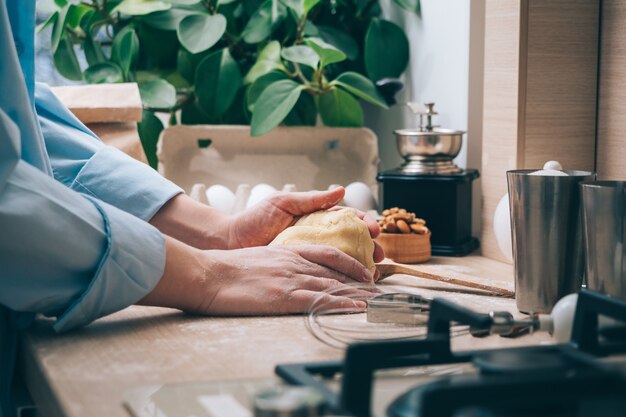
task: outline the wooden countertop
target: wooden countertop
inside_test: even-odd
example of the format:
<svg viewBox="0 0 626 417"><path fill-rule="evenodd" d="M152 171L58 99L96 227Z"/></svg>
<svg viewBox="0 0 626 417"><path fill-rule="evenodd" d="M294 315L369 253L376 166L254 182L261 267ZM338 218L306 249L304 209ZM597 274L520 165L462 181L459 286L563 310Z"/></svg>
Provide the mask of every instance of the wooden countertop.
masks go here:
<svg viewBox="0 0 626 417"><path fill-rule="evenodd" d="M22 339L20 367L33 398L45 416L87 417L130 417L122 403L123 394L131 388L142 385L274 376L274 365L281 363L342 359L342 351L325 345L308 333L302 316L237 318L191 316L169 309L134 306L96 321L87 327L60 336L52 332L50 320L39 319ZM513 288L512 266L477 256L469 256L461 258L433 258L429 263L418 266L425 271L472 279L506 288ZM388 278L385 285L399 285L429 296L442 295L483 312L495 309L516 312L514 300L473 294L452 292L446 284L399 275ZM493 337L479 339L463 336L455 339L453 345L455 349L509 346L549 342L549 336L537 334L516 339Z"/></svg>

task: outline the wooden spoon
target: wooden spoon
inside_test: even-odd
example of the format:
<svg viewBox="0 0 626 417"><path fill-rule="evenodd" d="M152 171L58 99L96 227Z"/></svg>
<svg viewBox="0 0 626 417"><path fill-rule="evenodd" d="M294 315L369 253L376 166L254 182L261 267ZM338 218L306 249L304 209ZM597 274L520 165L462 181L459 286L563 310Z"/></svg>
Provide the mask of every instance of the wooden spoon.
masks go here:
<svg viewBox="0 0 626 417"><path fill-rule="evenodd" d="M456 278L438 275L417 270L412 268L397 264L389 263L380 263L376 265L381 275L381 280L393 274L402 274L446 283L486 291L498 296L511 297L512 299L515 295L514 291L492 286Z"/></svg>

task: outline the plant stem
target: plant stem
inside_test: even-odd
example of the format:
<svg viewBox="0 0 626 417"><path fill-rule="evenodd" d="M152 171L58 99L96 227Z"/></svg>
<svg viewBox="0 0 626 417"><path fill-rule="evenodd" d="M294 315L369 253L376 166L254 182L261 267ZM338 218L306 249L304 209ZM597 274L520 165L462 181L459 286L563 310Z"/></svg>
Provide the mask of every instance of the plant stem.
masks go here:
<svg viewBox="0 0 626 417"><path fill-rule="evenodd" d="M309 80L306 79L303 74L301 70L301 68L299 64L294 62L293 64L295 69L295 74L305 85L309 86L310 84Z"/></svg>
<svg viewBox="0 0 626 417"><path fill-rule="evenodd" d="M216 7L212 4L210 0L202 0L202 4L210 13L210 14L214 15L218 12L217 11Z"/></svg>

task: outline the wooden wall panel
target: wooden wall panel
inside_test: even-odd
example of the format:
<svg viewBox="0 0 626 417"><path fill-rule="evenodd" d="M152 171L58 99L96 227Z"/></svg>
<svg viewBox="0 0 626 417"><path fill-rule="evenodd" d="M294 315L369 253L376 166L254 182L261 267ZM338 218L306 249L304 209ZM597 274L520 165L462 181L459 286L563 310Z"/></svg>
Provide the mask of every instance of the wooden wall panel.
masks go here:
<svg viewBox="0 0 626 417"><path fill-rule="evenodd" d="M559 160L566 169L594 170L595 120L598 50L599 16L599 0L563 0L555 1L529 0L527 36L526 101L519 104L525 106L525 134L520 138L524 152L517 156L519 168L531 168L540 167L549 159Z"/></svg>
<svg viewBox="0 0 626 417"><path fill-rule="evenodd" d="M626 34L626 3L622 0L604 0L602 8L602 25L600 55L600 76L597 149L597 167L598 177L604 179L626 179Z"/></svg>
<svg viewBox="0 0 626 417"><path fill-rule="evenodd" d="M487 0L486 5L484 99L483 120L483 147L481 177L482 181L482 222L481 245L483 255L503 260L493 235L493 216L498 201L506 192L506 180L503 173L510 169L514 169L516 165L517 149L519 73L519 62L520 28L521 10L519 0Z"/></svg>
<svg viewBox="0 0 626 417"><path fill-rule="evenodd" d="M483 255L496 259L504 260L495 242L492 225L495 208L500 199L506 192L506 170L541 167L546 160L557 159L568 169L594 169L596 95L599 19L599 0L553 0L548 2L540 0L488 0L486 11L484 109L483 130L483 223L481 242Z"/></svg>

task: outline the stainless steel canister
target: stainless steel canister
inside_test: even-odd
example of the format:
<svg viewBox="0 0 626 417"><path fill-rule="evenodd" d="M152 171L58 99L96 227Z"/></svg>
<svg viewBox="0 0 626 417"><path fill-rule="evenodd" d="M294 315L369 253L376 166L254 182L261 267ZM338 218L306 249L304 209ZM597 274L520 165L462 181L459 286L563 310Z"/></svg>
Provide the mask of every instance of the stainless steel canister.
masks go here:
<svg viewBox="0 0 626 417"><path fill-rule="evenodd" d="M582 183L581 188L583 201L584 239L587 264L587 274L588 288L615 297L626 299L626 181L593 181Z"/></svg>
<svg viewBox="0 0 626 417"><path fill-rule="evenodd" d="M512 233L512 243L515 273L516 301L519 310L526 313L535 312L549 313L556 302L565 295L579 290L582 284L584 269L581 201L579 185L582 181L595 179L595 173L583 171L563 171L567 176L551 176L528 175L538 170L515 170L507 172Z"/></svg>

